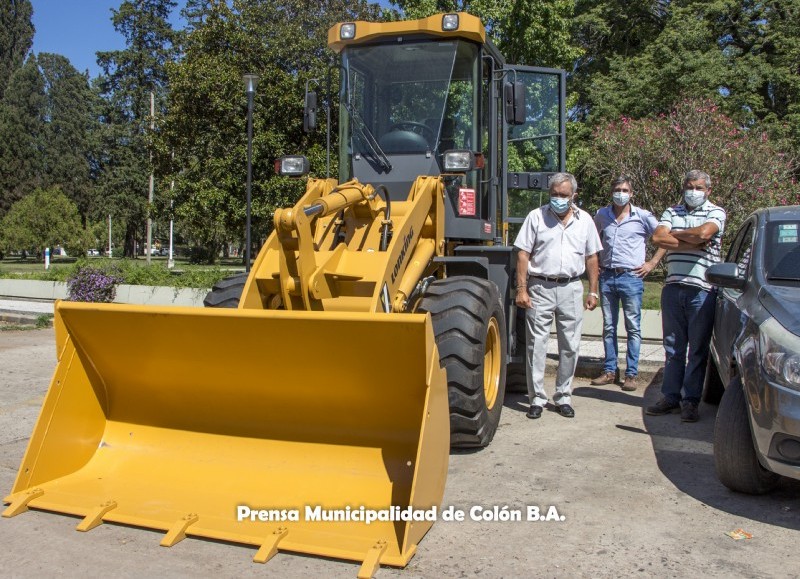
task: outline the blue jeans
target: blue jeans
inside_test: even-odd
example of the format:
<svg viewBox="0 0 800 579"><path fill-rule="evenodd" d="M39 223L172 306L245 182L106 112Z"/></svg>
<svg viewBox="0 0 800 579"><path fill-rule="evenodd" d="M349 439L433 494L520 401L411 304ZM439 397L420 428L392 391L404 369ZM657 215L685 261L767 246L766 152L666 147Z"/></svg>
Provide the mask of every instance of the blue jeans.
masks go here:
<svg viewBox="0 0 800 579"><path fill-rule="evenodd" d="M682 399L690 402L699 403L702 394L707 360L714 322L716 291L683 284L666 284L662 291L661 298L663 333L663 343L666 354L666 358L662 389L662 393L666 399L672 402L678 402Z"/></svg>
<svg viewBox="0 0 800 579"><path fill-rule="evenodd" d="M636 376L638 372L638 365L641 343L641 310L644 285L644 280L631 272L617 273L609 269L605 269L600 276L600 283L601 305L603 316L603 336L605 355L604 372L616 372L618 359L617 330L620 303L621 302L627 336L626 376Z"/></svg>

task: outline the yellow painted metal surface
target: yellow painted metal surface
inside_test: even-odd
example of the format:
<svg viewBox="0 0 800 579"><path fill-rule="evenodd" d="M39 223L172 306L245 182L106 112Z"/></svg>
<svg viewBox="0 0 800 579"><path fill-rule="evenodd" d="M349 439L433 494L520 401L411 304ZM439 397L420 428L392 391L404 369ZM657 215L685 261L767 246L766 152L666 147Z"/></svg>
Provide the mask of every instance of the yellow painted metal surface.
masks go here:
<svg viewBox="0 0 800 579"><path fill-rule="evenodd" d="M419 281L433 271L432 258L444 252L444 186L438 177L421 176L415 180L407 200L392 202L390 214L391 238L385 250L381 250L381 234L386 222L387 206L371 187L354 180L337 186L329 180L310 180L305 194L293 208L275 211L275 228L256 259L239 307L243 309L274 309L274 303L285 309L301 311L404 312L408 298ZM304 209L313 206L323 207L321 213L313 218L304 215Z"/></svg>
<svg viewBox="0 0 800 579"><path fill-rule="evenodd" d="M352 39L342 40L340 36L340 30L342 23L336 24L328 30L328 47L338 53L346 46L352 44L359 44L375 40L381 37L402 35L423 34L448 38L461 38L483 44L486 40L485 28L478 17L460 11L459 16L459 26L458 30L442 31L442 21L444 14L438 14L415 20L379 22L355 21L355 35Z"/></svg>
<svg viewBox="0 0 800 579"><path fill-rule="evenodd" d="M328 512L365 509L426 509L441 503L448 462L449 436L446 384L428 317L420 315L152 307L58 302L55 326L64 331L58 366L10 496L6 517L33 507L80 516L85 530L102 522L116 522L163 530L167 547L189 535L249 544L260 548L255 560L267 561L279 549L380 564L405 565L432 522L307 521L306 507ZM278 520L237 520L241 507L278 512ZM141 347L155 336L164 347L140 355ZM279 519L295 510L299 521Z"/></svg>

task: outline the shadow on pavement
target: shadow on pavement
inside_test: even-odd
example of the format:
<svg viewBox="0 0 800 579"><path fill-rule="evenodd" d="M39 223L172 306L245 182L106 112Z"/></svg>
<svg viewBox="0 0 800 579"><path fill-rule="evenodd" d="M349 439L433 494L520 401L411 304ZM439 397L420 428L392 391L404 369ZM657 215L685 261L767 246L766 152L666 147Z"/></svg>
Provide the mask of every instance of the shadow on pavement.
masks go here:
<svg viewBox="0 0 800 579"><path fill-rule="evenodd" d="M644 393L642 403L642 415L645 428L644 432L650 436L659 469L679 490L709 506L734 515L800 531L800 481L783 479L775 492L761 496L751 496L730 491L716 477L713 454L713 434L717 407L703 403L700 407L700 420L696 423L682 423L678 414L651 416L644 414L644 407L653 404L660 398L661 374L654 376ZM630 429L619 424L619 428Z"/></svg>

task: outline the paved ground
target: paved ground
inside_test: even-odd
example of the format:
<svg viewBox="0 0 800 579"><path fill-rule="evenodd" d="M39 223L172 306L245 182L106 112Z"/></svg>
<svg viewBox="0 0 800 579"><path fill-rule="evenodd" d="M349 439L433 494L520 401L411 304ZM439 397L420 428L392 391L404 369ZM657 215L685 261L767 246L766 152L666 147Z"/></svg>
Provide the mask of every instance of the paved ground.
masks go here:
<svg viewBox="0 0 800 579"><path fill-rule="evenodd" d="M483 451L451 454L444 503L468 512L473 506L557 507L565 522L437 522L421 543L417 554L405 570L382 568L377 577L507 577L529 575L556 577L798 577L797 545L800 538L800 483L784 480L777 492L765 497L740 496L728 491L715 479L711 443L715 408L701 404L701 422L690 425L680 423L678 416L652 417L643 415L642 405L658 398L659 374L639 392L625 393L617 387L591 387L587 380L577 380L575 390L576 419L569 420L549 411L537 422L526 419L524 397L509 394L494 443ZM186 540L169 549L159 547L160 533L108 523L84 534L73 531L78 519L33 510L11 519L0 519L0 543L3 547L2 575L27 576L57 575L127 577L185 577L194 576L249 577L353 577L359 568L352 563L280 553L265 566L252 564L253 548L195 539ZM52 329L0 333L0 491L10 490L55 363ZM734 541L723 533L740 527L754 535L749 541Z"/></svg>

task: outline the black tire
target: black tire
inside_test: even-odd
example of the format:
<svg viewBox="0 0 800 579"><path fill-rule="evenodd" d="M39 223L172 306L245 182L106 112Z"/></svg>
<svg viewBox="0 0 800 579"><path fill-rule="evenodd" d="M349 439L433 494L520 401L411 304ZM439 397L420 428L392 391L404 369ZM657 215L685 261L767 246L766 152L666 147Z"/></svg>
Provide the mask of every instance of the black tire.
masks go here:
<svg viewBox="0 0 800 579"><path fill-rule="evenodd" d="M715 363L711 354L709 354L705 376L703 392L702 397L702 401L709 404L715 405L719 404L724 393L725 389Z"/></svg>
<svg viewBox="0 0 800 579"><path fill-rule="evenodd" d="M450 414L451 448L485 447L490 443L497 429L503 404L506 373L506 331L502 304L496 284L486 280L470 277L453 277L431 283L417 305L416 312L430 312L441 365L447 373Z"/></svg>
<svg viewBox="0 0 800 579"><path fill-rule="evenodd" d="M728 385L721 400L716 419L713 445L715 466L718 477L723 484L733 491L750 494L764 494L773 489L780 480L780 476L763 468L758 460L751 433L745 396L740 377L736 375Z"/></svg>
<svg viewBox="0 0 800 579"><path fill-rule="evenodd" d="M203 302L205 307L222 308L238 308L239 302L243 292L249 274L245 273L223 279L213 286L212 290L206 295Z"/></svg>

